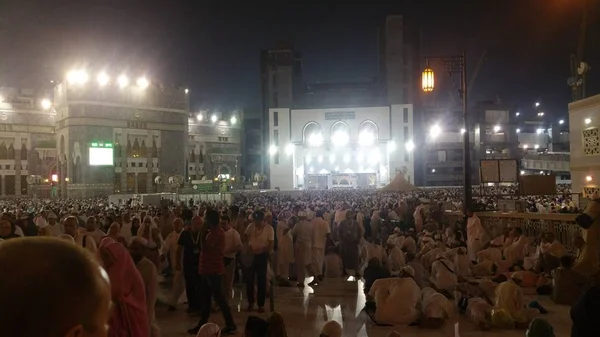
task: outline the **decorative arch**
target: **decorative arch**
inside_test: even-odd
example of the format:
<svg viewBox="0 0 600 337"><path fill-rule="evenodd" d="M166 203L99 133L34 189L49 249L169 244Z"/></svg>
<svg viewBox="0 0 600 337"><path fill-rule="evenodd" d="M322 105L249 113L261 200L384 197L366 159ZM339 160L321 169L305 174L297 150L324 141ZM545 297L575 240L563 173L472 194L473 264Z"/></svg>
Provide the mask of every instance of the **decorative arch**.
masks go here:
<svg viewBox="0 0 600 337"><path fill-rule="evenodd" d="M335 122L334 122L331 127L330 130L330 135L333 135L335 131L342 129L347 130L349 133L350 129L350 128L346 121L339 120Z"/></svg>
<svg viewBox="0 0 600 337"><path fill-rule="evenodd" d="M379 138L379 130L378 126L374 121L370 120L363 120L359 126L358 131L359 139L361 134L361 133L365 131L370 132L374 134L374 142L377 143Z"/></svg>
<svg viewBox="0 0 600 337"><path fill-rule="evenodd" d="M320 124L314 121L308 121L310 122L306 123L303 129L302 133L303 143L306 143L308 133L316 132L318 131L322 131L322 128Z"/></svg>

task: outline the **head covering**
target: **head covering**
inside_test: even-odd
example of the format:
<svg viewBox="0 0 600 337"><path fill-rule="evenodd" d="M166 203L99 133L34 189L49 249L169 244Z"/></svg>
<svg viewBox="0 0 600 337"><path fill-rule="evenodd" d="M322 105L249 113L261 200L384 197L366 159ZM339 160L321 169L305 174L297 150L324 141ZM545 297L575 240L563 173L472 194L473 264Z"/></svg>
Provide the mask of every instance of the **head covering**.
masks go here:
<svg viewBox="0 0 600 337"><path fill-rule="evenodd" d="M49 219L57 219L57 215L55 213L51 212L47 215L48 220Z"/></svg>
<svg viewBox="0 0 600 337"><path fill-rule="evenodd" d="M219 326L217 324L213 323L207 323L203 325L202 325L197 334L196 337L220 337L221 335L221 330Z"/></svg>
<svg viewBox="0 0 600 337"><path fill-rule="evenodd" d="M539 318L534 318L531 322L527 331L526 332L526 337L553 337L555 336L553 328L546 320Z"/></svg>
<svg viewBox="0 0 600 337"><path fill-rule="evenodd" d="M72 236L71 236L67 234L60 234L58 237L59 239L67 241L72 243L75 244L75 242Z"/></svg>
<svg viewBox="0 0 600 337"><path fill-rule="evenodd" d="M303 211L299 211L301 212L298 212L298 217L306 217L308 216L307 212Z"/></svg>
<svg viewBox="0 0 600 337"><path fill-rule="evenodd" d="M401 272L403 272L413 277L415 276L415 270L411 267L412 266L406 265L402 267Z"/></svg>
<svg viewBox="0 0 600 337"><path fill-rule="evenodd" d="M146 300L145 287L142 279L127 249L121 244L114 241L113 239L105 237L100 243L100 248L99 252L101 256L108 255L112 258L112 263L108 266L104 267L110 279L112 298L121 303L121 312L116 313L123 316L118 319L123 321L129 328L132 336L149 336L149 326L147 318Z"/></svg>
<svg viewBox="0 0 600 337"><path fill-rule="evenodd" d="M328 337L342 337L342 328L341 326L338 322L331 320L327 322L326 322L323 327L320 334Z"/></svg>
<svg viewBox="0 0 600 337"><path fill-rule="evenodd" d="M267 319L268 326L268 330L267 337L287 337L287 334L285 326L283 317L280 313L275 311L271 313Z"/></svg>

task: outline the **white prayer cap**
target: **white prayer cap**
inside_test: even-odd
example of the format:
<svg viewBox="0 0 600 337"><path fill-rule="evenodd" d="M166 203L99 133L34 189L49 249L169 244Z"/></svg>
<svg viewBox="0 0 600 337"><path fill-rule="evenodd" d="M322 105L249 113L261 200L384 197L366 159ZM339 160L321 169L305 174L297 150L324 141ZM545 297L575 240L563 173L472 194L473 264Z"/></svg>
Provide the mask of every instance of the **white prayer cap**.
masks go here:
<svg viewBox="0 0 600 337"><path fill-rule="evenodd" d="M395 232L393 233L400 233L401 231L402 230L398 227L395 227L393 231Z"/></svg>
<svg viewBox="0 0 600 337"><path fill-rule="evenodd" d="M342 335L343 331L341 326L338 322L331 320L327 322L326 322L321 331L321 335L323 335L327 337L342 337Z"/></svg>
<svg viewBox="0 0 600 337"><path fill-rule="evenodd" d="M438 234L437 233L434 237L435 240L441 240L441 236Z"/></svg>
<svg viewBox="0 0 600 337"><path fill-rule="evenodd" d="M38 217L35 222L36 226L40 228L46 228L48 225L47 221L42 217Z"/></svg>
<svg viewBox="0 0 600 337"><path fill-rule="evenodd" d="M298 217L307 217L307 213L304 211L299 211L298 213Z"/></svg>
<svg viewBox="0 0 600 337"><path fill-rule="evenodd" d="M142 237L135 236L131 241L131 243L137 242L146 247L148 246L148 240Z"/></svg>
<svg viewBox="0 0 600 337"><path fill-rule="evenodd" d="M412 277L414 277L415 273L414 269L410 266L408 265L406 265L402 267L402 271L411 276Z"/></svg>

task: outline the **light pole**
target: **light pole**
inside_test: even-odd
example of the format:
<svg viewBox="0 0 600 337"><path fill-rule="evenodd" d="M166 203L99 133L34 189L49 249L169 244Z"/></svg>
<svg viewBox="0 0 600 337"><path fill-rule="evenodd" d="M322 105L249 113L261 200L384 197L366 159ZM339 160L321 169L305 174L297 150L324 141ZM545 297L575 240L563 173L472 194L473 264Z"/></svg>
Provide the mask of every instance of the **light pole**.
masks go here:
<svg viewBox="0 0 600 337"><path fill-rule="evenodd" d="M462 100L463 128L465 131L463 134L463 147L464 185L464 194L463 209L465 217L471 205L472 198L471 177L470 143L469 138L469 126L467 106L467 78L466 55L466 51L463 51L461 55L434 57L426 57L427 66L422 75L422 88L424 92L429 92L433 91L435 82L433 70L428 65L430 61L437 61L443 64L446 70L449 74L460 73L460 87L459 91Z"/></svg>

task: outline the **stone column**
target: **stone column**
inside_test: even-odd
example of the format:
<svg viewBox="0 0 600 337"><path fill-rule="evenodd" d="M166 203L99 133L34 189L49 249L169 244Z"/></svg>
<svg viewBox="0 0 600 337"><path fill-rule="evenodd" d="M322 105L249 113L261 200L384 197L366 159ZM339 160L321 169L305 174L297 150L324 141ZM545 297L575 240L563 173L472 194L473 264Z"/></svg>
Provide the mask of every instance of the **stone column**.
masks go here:
<svg viewBox="0 0 600 337"><path fill-rule="evenodd" d="M21 194L21 162L20 155L17 157L15 153L15 195L20 196Z"/></svg>
<svg viewBox="0 0 600 337"><path fill-rule="evenodd" d="M134 193L137 194L139 193L138 188L138 174L136 171L134 174Z"/></svg>
<svg viewBox="0 0 600 337"><path fill-rule="evenodd" d="M5 196L6 192L4 191L6 190L5 183L5 177L3 174L1 177L1 182L0 195Z"/></svg>

